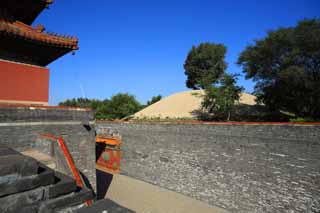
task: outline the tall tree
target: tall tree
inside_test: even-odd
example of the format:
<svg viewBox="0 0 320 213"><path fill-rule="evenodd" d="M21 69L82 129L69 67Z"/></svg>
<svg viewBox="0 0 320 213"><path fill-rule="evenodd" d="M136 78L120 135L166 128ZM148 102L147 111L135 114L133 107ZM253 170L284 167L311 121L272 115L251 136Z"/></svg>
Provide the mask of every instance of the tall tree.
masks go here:
<svg viewBox="0 0 320 213"><path fill-rule="evenodd" d="M193 89L198 89L202 88L202 89L218 80L218 79L224 72L227 66L225 60L226 48L223 44L207 43L202 43L196 47L194 45L188 54L184 65L185 73L187 76L186 87Z"/></svg>
<svg viewBox="0 0 320 213"><path fill-rule="evenodd" d="M245 50L239 55L238 64L242 66L247 79L252 79L256 81L255 92L259 101L264 103L270 110L281 110L291 112L298 116L305 117L320 118L320 24L320 19L311 19L298 22L297 26L293 27L281 28L277 30L268 32L265 38L258 40L252 45L247 46Z"/></svg>

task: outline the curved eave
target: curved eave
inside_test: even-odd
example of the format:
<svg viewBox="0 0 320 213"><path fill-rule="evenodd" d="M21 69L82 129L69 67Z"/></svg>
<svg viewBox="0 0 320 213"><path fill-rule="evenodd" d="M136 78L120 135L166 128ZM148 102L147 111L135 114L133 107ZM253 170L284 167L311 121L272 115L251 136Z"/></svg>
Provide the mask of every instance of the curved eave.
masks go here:
<svg viewBox="0 0 320 213"><path fill-rule="evenodd" d="M0 47L1 45L0 54L0 58L6 60L45 67L46 66L66 54L73 51L79 47L77 46L67 46L63 44L51 43L47 41L41 41L16 35L17 34L10 34L6 32L0 32Z"/></svg>
<svg viewBox="0 0 320 213"><path fill-rule="evenodd" d="M26 24L31 25L41 12L45 9L49 7L49 5L53 3L53 0L1 0L0 3L0 9L6 11L8 18L9 18L13 20L18 20Z"/></svg>
<svg viewBox="0 0 320 213"><path fill-rule="evenodd" d="M66 36L62 36L55 34L50 34L42 32L21 23L17 23L1 22L0 20L0 33L9 36L26 40L32 41L36 43L53 46L66 48L71 50L75 50L79 49L78 44L78 39L74 37Z"/></svg>

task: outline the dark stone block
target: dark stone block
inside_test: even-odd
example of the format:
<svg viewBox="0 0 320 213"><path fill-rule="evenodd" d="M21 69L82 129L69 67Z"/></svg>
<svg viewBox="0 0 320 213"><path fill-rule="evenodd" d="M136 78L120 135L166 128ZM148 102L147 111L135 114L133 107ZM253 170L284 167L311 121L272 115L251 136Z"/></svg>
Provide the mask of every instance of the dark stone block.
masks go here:
<svg viewBox="0 0 320 213"><path fill-rule="evenodd" d="M55 181L54 185L49 186L46 190L46 198L48 199L55 198L59 196L68 194L73 192L76 191L77 187L76 183L74 179L61 173L57 172L55 174Z"/></svg>
<svg viewBox="0 0 320 213"><path fill-rule="evenodd" d="M0 198L0 212L11 213L15 213L20 212L20 210L27 206L31 206L36 204L40 201L44 199L44 188L42 187L37 188L37 189L20 193L10 195Z"/></svg>
<svg viewBox="0 0 320 213"><path fill-rule="evenodd" d="M29 190L36 188L40 186L44 186L48 185L53 184L55 180L54 171L47 167L41 164L38 170L38 174L24 177L20 177L20 176L16 174L10 175L5 176L0 178L1 182L0 183L0 197L1 197L19 192L21 192Z"/></svg>
<svg viewBox="0 0 320 213"><path fill-rule="evenodd" d="M38 173L39 163L35 160L29 157L19 154L11 154L13 155L8 155L0 156L0 181L1 183L2 176L16 174L18 174L22 176L26 176L33 175Z"/></svg>
<svg viewBox="0 0 320 213"><path fill-rule="evenodd" d="M39 209L38 213L51 213L69 207L75 206L84 203L86 200L93 199L93 192L86 188L84 188L80 190L60 197L44 201L39 203Z"/></svg>
<svg viewBox="0 0 320 213"><path fill-rule="evenodd" d="M38 211L38 206L36 205L30 205L32 206L27 206L22 208L17 212L21 213L37 213Z"/></svg>
<svg viewBox="0 0 320 213"><path fill-rule="evenodd" d="M19 152L18 152L13 149L5 147L0 147L0 156L4 156L9 155L19 154Z"/></svg>
<svg viewBox="0 0 320 213"><path fill-rule="evenodd" d="M101 212L105 211L109 213L134 213L134 211L133 211L122 206L121 206L113 201L108 199L103 199L105 200L100 200L93 204L92 206L83 208L80 209L75 211L75 213L94 213Z"/></svg>

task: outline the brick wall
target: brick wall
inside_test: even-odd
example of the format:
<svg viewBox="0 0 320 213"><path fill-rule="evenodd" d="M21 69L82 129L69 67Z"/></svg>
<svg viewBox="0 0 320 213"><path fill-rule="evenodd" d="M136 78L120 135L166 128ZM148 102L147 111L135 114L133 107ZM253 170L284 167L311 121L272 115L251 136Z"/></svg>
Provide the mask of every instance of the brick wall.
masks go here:
<svg viewBox="0 0 320 213"><path fill-rule="evenodd" d="M95 135L94 126L89 122L93 120L93 115L92 111L81 109L42 107L8 107L2 106L0 109L0 146L7 146L15 149L19 151L23 151L32 148L48 154L52 151L52 144L47 140L39 138L39 134L50 133L56 135L60 135L64 138L68 148L71 153L76 165L79 169L90 182L90 184L94 190L96 185L95 168ZM57 146L53 146L58 158L63 158L63 156L59 155L59 149ZM61 162L64 162L63 159L57 159Z"/></svg>
<svg viewBox="0 0 320 213"><path fill-rule="evenodd" d="M46 105L48 104L49 86L49 69L42 67L1 60L0 61L0 102L19 103L26 103L31 104Z"/></svg>
<svg viewBox="0 0 320 213"><path fill-rule="evenodd" d="M123 138L122 148L121 173L184 194L212 205L223 207L233 212L266 212L270 213L285 212L320 212L320 126L278 125L223 125L181 124L165 124L117 123L96 123L97 133L104 132L118 132Z"/></svg>

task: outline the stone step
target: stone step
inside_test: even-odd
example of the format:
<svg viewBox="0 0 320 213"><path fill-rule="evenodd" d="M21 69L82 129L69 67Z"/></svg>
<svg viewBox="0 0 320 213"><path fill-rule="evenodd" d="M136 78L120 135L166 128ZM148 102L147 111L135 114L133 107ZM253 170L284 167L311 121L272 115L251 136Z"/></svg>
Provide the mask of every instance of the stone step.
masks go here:
<svg viewBox="0 0 320 213"><path fill-rule="evenodd" d="M54 184L49 186L46 190L46 198L50 199L55 198L59 196L68 194L73 192L77 190L77 186L75 181L74 179L59 172L55 172L55 182Z"/></svg>
<svg viewBox="0 0 320 213"><path fill-rule="evenodd" d="M41 186L45 186L56 183L55 182L55 172L49 168L41 164L39 164L38 173L35 175L31 175L23 177L22 177L17 174L8 175L0 177L0 197L1 197L16 193L34 189Z"/></svg>
<svg viewBox="0 0 320 213"><path fill-rule="evenodd" d="M85 188L78 188L74 179L61 173L56 172L39 162L30 157L21 154L12 149L0 147L0 212L13 213L49 213L58 211L60 209L67 209L65 208L84 204L86 200L93 199L94 196L92 190Z"/></svg>
<svg viewBox="0 0 320 213"><path fill-rule="evenodd" d="M93 199L94 197L92 190L85 188L78 188L75 192L55 198L43 201L39 203L39 206L38 213L51 213L56 212L62 209L79 205L83 203L85 203L85 201Z"/></svg>
<svg viewBox="0 0 320 213"><path fill-rule="evenodd" d="M59 187L55 188L54 185L46 186L39 187L35 189L6 196L0 198L0 212L13 213L22 212L26 212L49 213L58 211L59 209L63 209L85 203L85 201L89 199L93 199L93 192L86 188L76 188L76 190L67 194L63 194L73 188L69 181L60 183ZM61 188L63 185L68 187L68 189L63 189Z"/></svg>
<svg viewBox="0 0 320 213"><path fill-rule="evenodd" d="M90 207L86 207L73 211L73 213L96 213L100 212L115 213L134 213L134 211L133 211L122 206L121 206L113 201L108 199L104 199L96 202L91 206Z"/></svg>
<svg viewBox="0 0 320 213"><path fill-rule="evenodd" d="M38 173L39 163L35 160L33 158L22 155L19 153L13 150L9 149L3 149L2 147L1 151L0 160L0 183L1 181L1 177L4 176L9 175L13 175L26 176L35 175Z"/></svg>
<svg viewBox="0 0 320 213"><path fill-rule="evenodd" d="M14 154L18 154L18 152L10 148L4 147L0 147L0 156L10 155Z"/></svg>
<svg viewBox="0 0 320 213"><path fill-rule="evenodd" d="M10 213L14 213L21 212L23 208L24 208L35 205L39 202L45 199L44 194L44 187L38 187L38 188L31 190L19 193L13 194L6 196L0 198L0 212Z"/></svg>

